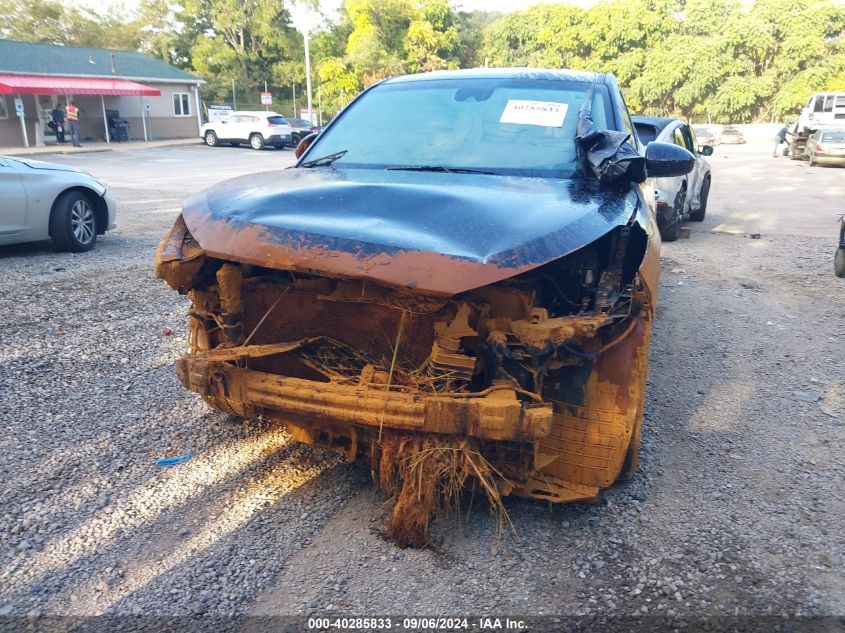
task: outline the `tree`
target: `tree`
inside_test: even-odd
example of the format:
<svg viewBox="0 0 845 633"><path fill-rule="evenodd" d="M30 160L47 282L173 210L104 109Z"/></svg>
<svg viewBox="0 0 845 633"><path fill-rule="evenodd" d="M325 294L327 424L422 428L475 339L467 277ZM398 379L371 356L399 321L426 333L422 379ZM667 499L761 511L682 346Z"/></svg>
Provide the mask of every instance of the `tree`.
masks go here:
<svg viewBox="0 0 845 633"><path fill-rule="evenodd" d="M127 49L137 49L141 39L139 25L133 19L127 20L121 7L109 7L103 15L84 7L77 7L50 0L13 0L0 6L0 37L22 41L75 46Z"/></svg>
<svg viewBox="0 0 845 633"><path fill-rule="evenodd" d="M301 38L289 23L289 15L283 3L276 0L185 0L184 9L176 15L193 37L190 49L191 68L209 82L204 92L213 99L228 99L231 80L235 78L241 88L252 94L257 94L263 86L263 81L288 83L285 76L289 59L302 59Z"/></svg>

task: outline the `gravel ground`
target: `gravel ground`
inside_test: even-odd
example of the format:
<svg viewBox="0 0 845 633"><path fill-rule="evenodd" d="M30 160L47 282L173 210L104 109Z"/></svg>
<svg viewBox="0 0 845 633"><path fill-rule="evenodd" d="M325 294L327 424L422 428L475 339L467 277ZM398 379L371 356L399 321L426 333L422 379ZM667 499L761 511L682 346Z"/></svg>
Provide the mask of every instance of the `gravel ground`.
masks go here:
<svg viewBox="0 0 845 633"><path fill-rule="evenodd" d="M664 246L662 288L653 344L640 471L632 482L612 488L594 505L553 506L519 499L505 500L516 531L496 540L495 521L478 502L466 516L435 521L436 545L424 550L399 550L383 537L389 506L373 489L367 466L346 464L341 456L298 444L283 432L213 412L177 382L172 362L186 349L185 301L152 276L152 256L161 233L173 222L179 198L202 184L172 179L151 207L148 190L133 181L113 188L122 205L119 230L103 238L94 252L80 255L53 253L48 244L0 249L0 313L7 315L0 339L1 434L0 448L0 615L342 615L553 615L550 628L577 620L584 630L597 630L604 618L660 618L676 627L703 617L740 616L730 624L752 626L752 616L845 615L843 440L845 433L845 282L832 276L834 224L828 238L780 234L759 239L710 231L716 220L693 226L692 238ZM155 465L156 458L191 451L191 460L165 469ZM249 171L249 152L242 150L236 171Z"/></svg>

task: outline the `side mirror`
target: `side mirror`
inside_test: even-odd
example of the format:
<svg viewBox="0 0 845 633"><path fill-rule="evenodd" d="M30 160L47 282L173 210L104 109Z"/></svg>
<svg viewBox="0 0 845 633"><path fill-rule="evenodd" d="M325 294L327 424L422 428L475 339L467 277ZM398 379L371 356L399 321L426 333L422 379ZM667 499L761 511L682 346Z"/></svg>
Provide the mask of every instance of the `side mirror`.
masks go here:
<svg viewBox="0 0 845 633"><path fill-rule="evenodd" d="M301 139L297 145L294 152L297 159L304 153L317 137L317 134L309 134Z"/></svg>
<svg viewBox="0 0 845 633"><path fill-rule="evenodd" d="M705 145L700 148L700 151L701 155L706 156L710 156L714 153L714 149L713 147L708 145Z"/></svg>
<svg viewBox="0 0 845 633"><path fill-rule="evenodd" d="M691 152L679 146L670 143L652 142L646 146L645 156L647 177L672 177L685 175L693 169L695 164L695 158Z"/></svg>

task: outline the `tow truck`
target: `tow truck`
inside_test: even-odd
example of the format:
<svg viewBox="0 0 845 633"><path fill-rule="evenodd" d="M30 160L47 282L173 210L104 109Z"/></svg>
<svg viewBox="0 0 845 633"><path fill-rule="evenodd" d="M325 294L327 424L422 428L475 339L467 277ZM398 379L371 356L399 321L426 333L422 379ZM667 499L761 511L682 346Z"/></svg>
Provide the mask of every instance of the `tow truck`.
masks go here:
<svg viewBox="0 0 845 633"><path fill-rule="evenodd" d="M793 160L802 160L806 158L806 150L807 140L813 132L820 129L845 127L845 92L826 92L813 94L802 109L798 119L793 129L788 136L787 154Z"/></svg>

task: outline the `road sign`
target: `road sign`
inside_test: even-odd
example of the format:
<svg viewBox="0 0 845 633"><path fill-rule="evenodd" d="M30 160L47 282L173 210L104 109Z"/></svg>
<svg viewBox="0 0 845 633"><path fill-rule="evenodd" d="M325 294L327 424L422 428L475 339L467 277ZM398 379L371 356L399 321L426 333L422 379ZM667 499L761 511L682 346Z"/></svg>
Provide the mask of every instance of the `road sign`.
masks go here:
<svg viewBox="0 0 845 633"><path fill-rule="evenodd" d="M272 94L269 92L262 92L261 95L261 105L267 106L272 105Z"/></svg>
<svg viewBox="0 0 845 633"><path fill-rule="evenodd" d="M234 108L227 104L208 104L208 121L211 122L218 121L224 118L233 112Z"/></svg>
<svg viewBox="0 0 845 633"><path fill-rule="evenodd" d="M24 105L22 99L17 96L14 100L16 113L20 117L25 117Z"/></svg>

